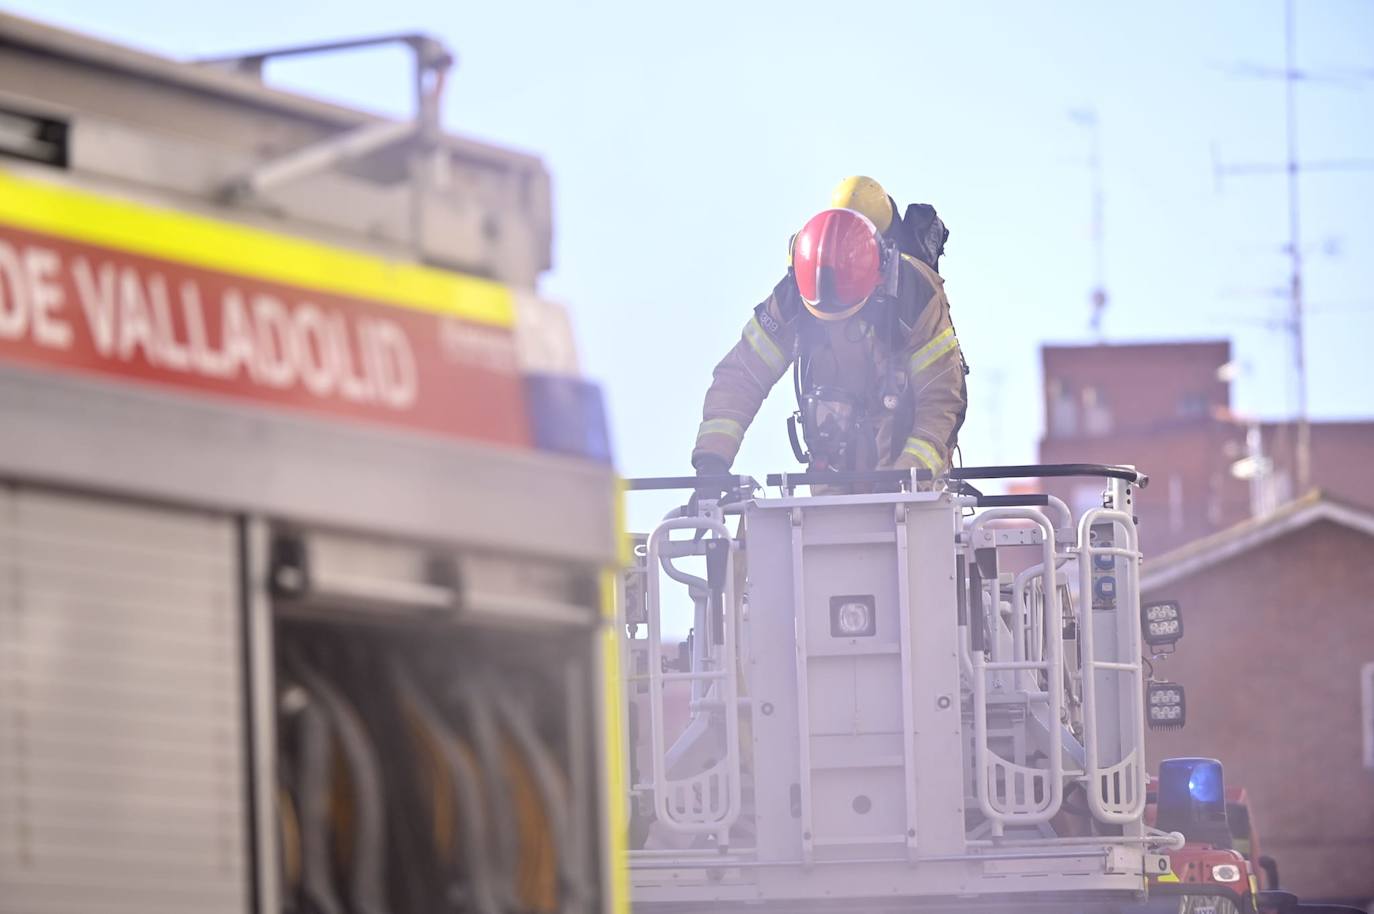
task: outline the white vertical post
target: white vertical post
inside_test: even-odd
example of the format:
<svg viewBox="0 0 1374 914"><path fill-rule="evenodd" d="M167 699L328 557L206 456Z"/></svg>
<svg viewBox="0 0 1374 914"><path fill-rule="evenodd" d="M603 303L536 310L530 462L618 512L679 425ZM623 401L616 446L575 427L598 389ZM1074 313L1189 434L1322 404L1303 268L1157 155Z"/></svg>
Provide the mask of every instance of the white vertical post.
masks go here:
<svg viewBox="0 0 1374 914"><path fill-rule="evenodd" d="M919 836L916 795L917 775L915 763L915 730L912 683L913 677L911 654L911 622L910 577L907 528L907 504L899 501L894 510L896 545L901 682L902 686L902 743L906 830L905 834L908 859L914 861L918 850Z"/></svg>
<svg viewBox="0 0 1374 914"><path fill-rule="evenodd" d="M799 801L802 859L804 863L810 864L814 857L814 834L812 817L811 742L809 696L808 640L806 623L804 575L803 570L804 547L803 512L800 507L792 507L789 512L791 536L792 586L797 693L799 781Z"/></svg>
<svg viewBox="0 0 1374 914"><path fill-rule="evenodd" d="M248 643L246 652L248 667L245 673L249 687L253 756L250 762L253 772L256 833L252 838L256 845L258 909L262 911L280 911L280 890L278 876L277 786L276 697L272 609L267 578L269 571L270 532L265 520L250 517L240 528L243 539L241 577Z"/></svg>

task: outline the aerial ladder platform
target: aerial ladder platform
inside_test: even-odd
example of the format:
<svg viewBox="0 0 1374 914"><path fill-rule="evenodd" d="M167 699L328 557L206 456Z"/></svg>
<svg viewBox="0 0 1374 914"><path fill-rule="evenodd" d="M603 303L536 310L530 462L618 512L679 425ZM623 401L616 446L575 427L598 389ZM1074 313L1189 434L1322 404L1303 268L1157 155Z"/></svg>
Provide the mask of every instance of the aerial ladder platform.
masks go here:
<svg viewBox="0 0 1374 914"><path fill-rule="evenodd" d="M775 474L762 486L748 477L721 478L733 492L719 502L691 501L636 541L634 565L623 575L621 613L631 772L629 872L638 911L720 911L737 904L755 909L1111 911L1142 899L1149 875L1168 871L1167 850L1182 845L1182 836L1146 827L1146 713L1134 492L1149 480L1130 466L1062 465L961 469L936 482L915 471ZM1103 483L1101 502L1075 515L1063 501L1047 495L983 496L969 480L1064 475L1095 477ZM676 652L664 644L677 608L691 605L691 632ZM684 478L631 480L632 491L694 487L699 480ZM847 486L870 494L805 496L797 488L818 483ZM685 588L688 600L671 600L664 581Z"/></svg>

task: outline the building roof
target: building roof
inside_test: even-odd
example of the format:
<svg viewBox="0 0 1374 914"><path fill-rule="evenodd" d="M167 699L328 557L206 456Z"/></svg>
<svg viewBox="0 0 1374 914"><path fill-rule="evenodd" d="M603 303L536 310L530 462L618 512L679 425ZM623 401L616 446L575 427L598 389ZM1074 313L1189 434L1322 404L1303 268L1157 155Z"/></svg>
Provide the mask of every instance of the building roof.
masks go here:
<svg viewBox="0 0 1374 914"><path fill-rule="evenodd" d="M1304 497L1288 503L1269 515L1244 521L1229 528L1186 544L1144 564L1141 577L1141 590L1147 590L1169 584L1207 569L1281 537L1321 521L1329 521L1374 538L1374 511L1334 499L1320 490L1315 490Z"/></svg>
<svg viewBox="0 0 1374 914"><path fill-rule="evenodd" d="M1067 353L1090 353L1100 351L1119 353L1128 350L1138 350L1142 352L1167 352L1190 351L1191 355L1203 350L1229 351L1231 343L1230 338L1203 338L1205 339L1169 340L1143 340L1119 342L1078 342L1046 343L1042 345L1042 352Z"/></svg>

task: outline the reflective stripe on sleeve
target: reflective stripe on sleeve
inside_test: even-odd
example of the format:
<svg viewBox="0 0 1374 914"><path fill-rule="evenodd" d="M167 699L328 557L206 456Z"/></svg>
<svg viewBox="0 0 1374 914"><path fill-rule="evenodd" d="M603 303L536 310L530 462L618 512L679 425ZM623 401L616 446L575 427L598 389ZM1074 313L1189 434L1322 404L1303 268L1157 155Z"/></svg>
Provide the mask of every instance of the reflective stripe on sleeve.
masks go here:
<svg viewBox="0 0 1374 914"><path fill-rule="evenodd" d="M913 436L908 438L903 453L914 458L931 471L938 474L944 465L937 450L927 442L920 438Z"/></svg>
<svg viewBox="0 0 1374 914"><path fill-rule="evenodd" d="M774 339L767 333L756 316L749 321L744 330L744 338L753 350L765 364L772 373L779 374L785 369L788 361Z"/></svg>
<svg viewBox="0 0 1374 914"><path fill-rule="evenodd" d="M935 336L912 355L910 359L910 373L916 374L933 364L939 359L958 347L958 341L954 334L954 328L950 326Z"/></svg>
<svg viewBox="0 0 1374 914"><path fill-rule="evenodd" d="M737 442L741 442L744 431L743 424L733 419L725 418L706 419L699 426L698 437L709 434L718 434L726 436Z"/></svg>

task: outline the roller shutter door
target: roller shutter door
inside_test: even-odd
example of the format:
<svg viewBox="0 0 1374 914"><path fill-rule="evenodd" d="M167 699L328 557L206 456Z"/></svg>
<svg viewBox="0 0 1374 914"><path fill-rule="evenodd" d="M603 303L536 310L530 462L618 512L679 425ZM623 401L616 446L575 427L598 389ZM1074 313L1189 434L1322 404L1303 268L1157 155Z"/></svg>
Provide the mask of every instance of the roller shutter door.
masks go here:
<svg viewBox="0 0 1374 914"><path fill-rule="evenodd" d="M0 914L143 914L248 911L247 814L242 644L236 525L229 518L7 486L0 490Z"/></svg>

